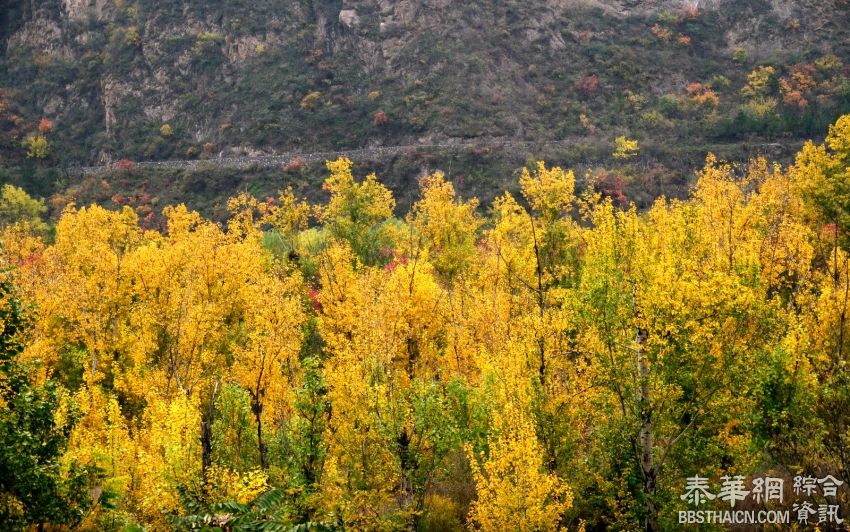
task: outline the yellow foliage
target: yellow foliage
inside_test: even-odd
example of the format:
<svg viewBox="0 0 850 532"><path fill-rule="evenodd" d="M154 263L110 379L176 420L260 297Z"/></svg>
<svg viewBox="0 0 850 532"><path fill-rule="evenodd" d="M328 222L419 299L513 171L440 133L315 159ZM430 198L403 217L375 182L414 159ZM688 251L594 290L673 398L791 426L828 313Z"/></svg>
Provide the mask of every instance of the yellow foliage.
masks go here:
<svg viewBox="0 0 850 532"><path fill-rule="evenodd" d="M319 106L321 98L321 94L317 91L312 91L303 97L299 105L301 109L311 110L315 109Z"/></svg>
<svg viewBox="0 0 850 532"><path fill-rule="evenodd" d="M348 158L340 158L335 161L328 161L327 166L331 174L324 182L323 189L331 193L331 198L327 206L319 210L319 216L322 221L341 226L340 231L346 232L350 225L359 224L373 224L390 216L395 206L395 202L390 191L378 181L375 174L368 175L364 181L360 183L355 182L351 169L352 163Z"/></svg>
<svg viewBox="0 0 850 532"><path fill-rule="evenodd" d="M280 191L277 200L264 211L264 215L262 222L269 225L277 231L282 236L292 242L294 242L295 235L299 232L307 228L310 211L309 205L304 201L299 201L295 196L290 186L289 187Z"/></svg>
<svg viewBox="0 0 850 532"><path fill-rule="evenodd" d="M477 498L470 509L470 518L476 529L485 531L512 530L528 531L541 530L556 530L562 513L572 505L572 493L564 481L552 473L544 472L541 461L542 451L534 433L534 428L526 414L521 413L517 405L508 403L492 413L498 436L491 441L489 455L481 466L477 466L477 456L470 456L476 485Z"/></svg>
<svg viewBox="0 0 850 532"><path fill-rule="evenodd" d="M748 76L747 84L741 89L741 94L748 98L763 98L768 96L773 90L772 84L775 79L775 69L771 66L761 66L757 69L752 71Z"/></svg>
<svg viewBox="0 0 850 532"><path fill-rule="evenodd" d="M173 518L186 512L180 493L215 502L247 503L272 487L286 492L278 515L333 521L351 530L446 529L553 530L603 507L624 528L637 528L640 518L667 525L674 507L646 504L670 499L671 487L693 464L684 446L694 442L728 461L730 470L756 472L764 455L750 426L767 388L793 385L795 393L816 401L819 388L835 382L850 346L845 314L850 290L846 188L850 143L850 116L833 125L824 145L806 144L789 170L757 157L741 168L708 156L688 199L660 199L644 210L622 209L590 191L577 198L573 172L539 163L523 171L518 183L524 202L506 192L495 199L486 218L475 199L463 200L441 172L422 177L420 195L405 219L392 218L396 200L374 175L355 180L350 159L328 161L327 203L312 207L288 189L263 202L246 193L230 199L227 229L180 205L164 208L165 231L143 231L135 211L69 206L58 220L52 244L33 230L45 207L14 187L4 186L0 209L4 256L25 299L37 309L22 358L39 362L33 378L60 381L54 423L71 431L62 466L67 473L73 463L98 465L105 472L101 487L119 495L115 517L160 531L174 526ZM292 252L285 261L264 247L276 232ZM81 526L96 530L113 510L96 507ZM637 141L618 136L616 157L637 155ZM722 466L708 464L706 474L720 475ZM307 228L311 211L322 227Z"/></svg>
<svg viewBox="0 0 850 532"><path fill-rule="evenodd" d="M42 232L48 228L42 219L47 210L43 199L34 199L21 188L10 184L4 184L0 193L0 226L5 227L19 223L25 224Z"/></svg>
<svg viewBox="0 0 850 532"><path fill-rule="evenodd" d="M218 465L214 465L207 471L207 482L206 486L208 495L211 501L216 502L234 501L245 504L269 489L268 476L263 470L253 470L243 473Z"/></svg>
<svg viewBox="0 0 850 532"><path fill-rule="evenodd" d="M34 159L44 159L50 154L50 147L47 138L41 134L27 136L23 142L23 144L27 151L27 157Z"/></svg>
<svg viewBox="0 0 850 532"><path fill-rule="evenodd" d="M547 169L544 163L539 162L533 176L528 169L524 167L520 179L520 185L522 193L533 209L545 219L550 220L568 214L572 208L574 200L575 178L572 171L565 171L558 167ZM635 141L633 150L638 149Z"/></svg>
<svg viewBox="0 0 850 532"><path fill-rule="evenodd" d="M454 188L451 182L445 180L444 175L440 172L420 178L421 198L414 206L408 217L409 221L424 240L432 263L437 271L450 278L465 270L474 253L478 227L483 223L476 212L478 202L474 199L465 203L456 199Z"/></svg>
<svg viewBox="0 0 850 532"><path fill-rule="evenodd" d="M631 158L637 155L639 149L637 140L628 139L626 136L619 136L615 138L615 149L613 153L613 156L618 159L626 159Z"/></svg>

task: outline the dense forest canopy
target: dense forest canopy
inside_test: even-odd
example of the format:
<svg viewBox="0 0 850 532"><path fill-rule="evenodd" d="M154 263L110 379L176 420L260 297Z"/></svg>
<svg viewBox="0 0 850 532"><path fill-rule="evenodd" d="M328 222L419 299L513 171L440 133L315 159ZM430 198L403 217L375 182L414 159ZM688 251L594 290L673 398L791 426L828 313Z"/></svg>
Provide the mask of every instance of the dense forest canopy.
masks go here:
<svg viewBox="0 0 850 532"><path fill-rule="evenodd" d="M681 495L687 478L827 476L850 481L849 306L850 300L850 114L834 123L824 144L807 143L788 168L758 158L738 167L709 156L686 200L659 199L645 211L577 183L573 172L539 163L522 172L519 197L504 192L485 213L475 200L463 200L441 172L421 177L419 197L403 217L394 216L396 200L375 175L355 178L350 160L329 161L324 203L308 204L288 189L264 200L244 193L230 199L227 224L214 223L181 205L163 207L163 226L146 226L132 207L68 206L54 224L44 221L44 203L7 184L0 199L3 257L0 404L0 469L19 473L0 476L0 518L11 527L55 523L89 530L256 529L446 530L671 529L687 503ZM37 480L42 496L21 489Z"/></svg>

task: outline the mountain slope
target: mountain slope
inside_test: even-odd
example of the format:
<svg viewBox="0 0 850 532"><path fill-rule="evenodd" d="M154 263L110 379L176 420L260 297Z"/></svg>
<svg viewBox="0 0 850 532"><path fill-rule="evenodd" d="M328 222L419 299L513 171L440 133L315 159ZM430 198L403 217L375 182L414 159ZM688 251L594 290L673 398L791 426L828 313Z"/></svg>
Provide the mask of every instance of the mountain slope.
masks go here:
<svg viewBox="0 0 850 532"><path fill-rule="evenodd" d="M42 132L50 147L38 168L107 163L120 159L147 160L204 158L244 153L255 154L490 139L540 141L584 136L590 146L609 143L618 134L637 138L647 145L735 143L749 141L793 143L799 138L824 136L827 124L850 107L850 42L848 2L714 0L710 2L583 0L490 1L406 0L171 2L113 0L11 1L2 2L0 80L0 156L6 168L27 167L26 136L37 136L40 119L50 120Z"/></svg>

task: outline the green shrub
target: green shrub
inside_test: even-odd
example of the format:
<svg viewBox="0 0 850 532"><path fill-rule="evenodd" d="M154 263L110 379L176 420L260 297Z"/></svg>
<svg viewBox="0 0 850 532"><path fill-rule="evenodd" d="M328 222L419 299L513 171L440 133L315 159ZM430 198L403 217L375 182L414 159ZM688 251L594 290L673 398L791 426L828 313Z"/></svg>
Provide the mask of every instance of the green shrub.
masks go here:
<svg viewBox="0 0 850 532"><path fill-rule="evenodd" d="M740 47L734 49L732 55L732 60L736 63L744 63L747 58L747 53L745 49Z"/></svg>

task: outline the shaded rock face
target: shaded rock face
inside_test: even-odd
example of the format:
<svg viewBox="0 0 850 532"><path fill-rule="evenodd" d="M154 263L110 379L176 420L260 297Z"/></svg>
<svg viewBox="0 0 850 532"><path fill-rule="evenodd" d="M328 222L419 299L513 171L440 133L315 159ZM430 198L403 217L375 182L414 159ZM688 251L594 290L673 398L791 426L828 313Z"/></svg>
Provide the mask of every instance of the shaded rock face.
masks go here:
<svg viewBox="0 0 850 532"><path fill-rule="evenodd" d="M339 22L347 28L352 29L357 26L360 20L357 14L355 9L342 9L339 14Z"/></svg>
<svg viewBox="0 0 850 532"><path fill-rule="evenodd" d="M92 16L98 20L105 20L116 7L113 0L63 0L63 4L66 16L71 20L84 20Z"/></svg>
<svg viewBox="0 0 850 532"><path fill-rule="evenodd" d="M61 26L57 21L44 17L38 17L26 22L22 28L14 34L10 36L8 43L8 47L20 47L27 46L46 54L55 55L61 55L64 51L64 35Z"/></svg>

